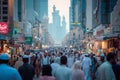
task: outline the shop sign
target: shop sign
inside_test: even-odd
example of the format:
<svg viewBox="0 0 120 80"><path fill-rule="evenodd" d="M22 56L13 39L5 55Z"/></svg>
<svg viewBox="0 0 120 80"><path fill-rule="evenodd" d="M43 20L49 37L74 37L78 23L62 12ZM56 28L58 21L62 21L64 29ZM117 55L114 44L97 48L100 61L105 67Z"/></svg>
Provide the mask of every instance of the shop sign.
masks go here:
<svg viewBox="0 0 120 80"><path fill-rule="evenodd" d="M97 36L103 36L104 34L104 30L102 29L103 30L98 30L97 32Z"/></svg>
<svg viewBox="0 0 120 80"><path fill-rule="evenodd" d="M26 36L25 39L25 43L28 44L32 44L32 37L30 36Z"/></svg>
<svg viewBox="0 0 120 80"><path fill-rule="evenodd" d="M95 28L93 34L95 35L93 36L98 36L99 37L104 35L105 33L105 25L100 24L100 25Z"/></svg>
<svg viewBox="0 0 120 80"><path fill-rule="evenodd" d="M7 34L8 32L8 26L7 22L0 22L0 33L3 34Z"/></svg>

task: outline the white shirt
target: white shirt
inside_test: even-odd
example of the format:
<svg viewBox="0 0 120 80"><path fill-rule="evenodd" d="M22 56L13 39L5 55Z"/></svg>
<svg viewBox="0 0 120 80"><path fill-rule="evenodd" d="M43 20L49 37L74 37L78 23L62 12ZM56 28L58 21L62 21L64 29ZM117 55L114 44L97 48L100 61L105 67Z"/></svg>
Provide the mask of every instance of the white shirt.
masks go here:
<svg viewBox="0 0 120 80"><path fill-rule="evenodd" d="M90 68L91 64L92 66L91 59L88 57L84 57L84 58L82 62L82 67L85 68Z"/></svg>
<svg viewBox="0 0 120 80"><path fill-rule="evenodd" d="M53 63L51 64L52 70L52 74L54 77L54 74L57 68L59 68L61 66L57 63Z"/></svg>
<svg viewBox="0 0 120 80"><path fill-rule="evenodd" d="M49 58L47 57L43 57L42 61L42 65L48 65L49 63Z"/></svg>
<svg viewBox="0 0 120 80"><path fill-rule="evenodd" d="M69 56L68 59L68 67L71 68L74 62L74 57L73 56Z"/></svg>

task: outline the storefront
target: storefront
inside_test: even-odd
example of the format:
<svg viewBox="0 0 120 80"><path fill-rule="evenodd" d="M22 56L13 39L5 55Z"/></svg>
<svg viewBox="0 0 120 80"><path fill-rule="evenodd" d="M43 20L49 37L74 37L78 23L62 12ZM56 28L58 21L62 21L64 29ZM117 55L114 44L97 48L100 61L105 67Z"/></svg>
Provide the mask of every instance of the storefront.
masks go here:
<svg viewBox="0 0 120 80"><path fill-rule="evenodd" d="M118 49L120 49L120 34L110 34L106 37L108 37L107 42L108 40L108 46L109 52L114 51Z"/></svg>
<svg viewBox="0 0 120 80"><path fill-rule="evenodd" d="M100 55L102 53L108 53L108 41L106 36L104 36L105 32L105 26L101 24L102 25L100 25L96 28L94 30L94 34L93 32L94 36L94 39L92 41L92 50L95 54Z"/></svg>
<svg viewBox="0 0 120 80"><path fill-rule="evenodd" d="M0 40L0 53L10 53L9 45L7 40Z"/></svg>
<svg viewBox="0 0 120 80"><path fill-rule="evenodd" d="M0 53L10 53L9 47L9 43L7 35L8 33L8 26L7 22L0 22Z"/></svg>

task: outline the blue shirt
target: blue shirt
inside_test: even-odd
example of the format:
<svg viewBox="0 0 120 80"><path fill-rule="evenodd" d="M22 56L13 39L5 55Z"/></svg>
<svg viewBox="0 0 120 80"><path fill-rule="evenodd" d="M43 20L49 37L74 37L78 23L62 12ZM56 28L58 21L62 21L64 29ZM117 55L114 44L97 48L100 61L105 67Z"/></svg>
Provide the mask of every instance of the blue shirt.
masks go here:
<svg viewBox="0 0 120 80"><path fill-rule="evenodd" d="M9 66L10 65L4 64L0 64L0 80L22 80L22 79L20 75L16 69Z"/></svg>

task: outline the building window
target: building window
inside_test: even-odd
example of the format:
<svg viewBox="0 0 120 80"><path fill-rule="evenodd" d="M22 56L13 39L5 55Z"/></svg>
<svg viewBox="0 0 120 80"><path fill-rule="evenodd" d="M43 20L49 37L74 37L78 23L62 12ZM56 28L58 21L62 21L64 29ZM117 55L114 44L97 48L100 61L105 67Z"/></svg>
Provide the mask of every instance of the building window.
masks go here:
<svg viewBox="0 0 120 80"><path fill-rule="evenodd" d="M3 21L7 22L8 18L7 16L4 16L2 17Z"/></svg>
<svg viewBox="0 0 120 80"><path fill-rule="evenodd" d="M4 9L3 14L7 14L8 12L9 11L5 10Z"/></svg>
<svg viewBox="0 0 120 80"><path fill-rule="evenodd" d="M7 11L8 9L8 7L3 7L3 10Z"/></svg>
<svg viewBox="0 0 120 80"><path fill-rule="evenodd" d="M3 4L2 2L3 5L8 5L8 0L3 0Z"/></svg>

